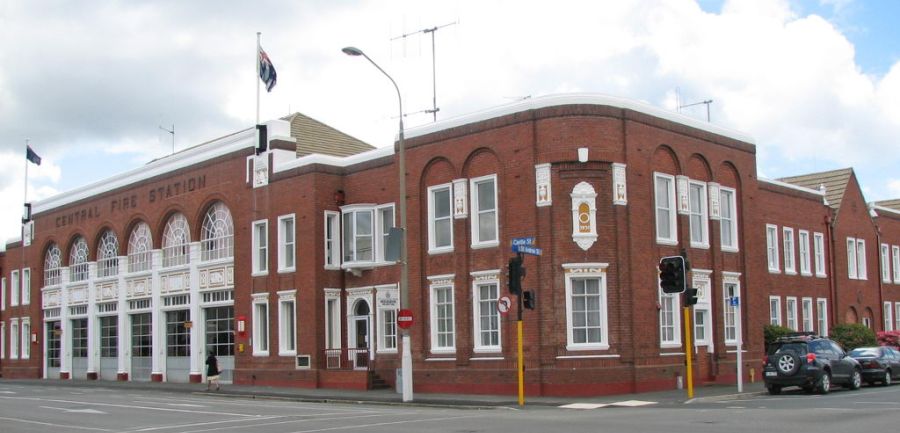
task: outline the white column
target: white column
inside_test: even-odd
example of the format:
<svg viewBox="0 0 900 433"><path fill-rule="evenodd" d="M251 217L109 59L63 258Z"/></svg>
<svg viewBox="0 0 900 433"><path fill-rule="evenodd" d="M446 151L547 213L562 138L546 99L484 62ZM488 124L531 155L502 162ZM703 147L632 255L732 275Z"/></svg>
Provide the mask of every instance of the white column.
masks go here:
<svg viewBox="0 0 900 433"><path fill-rule="evenodd" d="M60 338L60 375L66 374L70 374L71 329L69 321L69 293L68 289L69 277L69 267L64 267L60 269L60 329L61 333Z"/></svg>
<svg viewBox="0 0 900 433"><path fill-rule="evenodd" d="M166 347L165 342L165 324L160 322L164 320L164 315L160 312L161 304L161 282L159 270L162 263L162 250L153 250L151 257L152 270L151 279L151 290L152 298L151 313L152 327L152 375L159 375L163 374L163 365Z"/></svg>
<svg viewBox="0 0 900 433"><path fill-rule="evenodd" d="M87 295L88 299L87 322L87 336L88 334L87 349L88 356L87 363L87 372L88 376L97 372L97 364L99 360L99 335L97 323L96 304L96 291L95 280L97 267L96 262L89 262L88 266Z"/></svg>
<svg viewBox="0 0 900 433"><path fill-rule="evenodd" d="M127 289L125 275L127 271L127 257L118 257L118 268L119 270L117 282L117 326L118 330L117 353L118 354L117 375L128 374L130 379L130 348L128 343L130 342L130 327L127 318L126 310L127 308L126 297Z"/></svg>
<svg viewBox="0 0 900 433"><path fill-rule="evenodd" d="M190 320L193 325L190 331L190 376L202 375L201 368L204 364L203 361L204 351L203 331L205 328L200 307L200 299L199 286L200 282L198 266L201 250L199 242L192 242L190 246L189 289L190 299Z"/></svg>

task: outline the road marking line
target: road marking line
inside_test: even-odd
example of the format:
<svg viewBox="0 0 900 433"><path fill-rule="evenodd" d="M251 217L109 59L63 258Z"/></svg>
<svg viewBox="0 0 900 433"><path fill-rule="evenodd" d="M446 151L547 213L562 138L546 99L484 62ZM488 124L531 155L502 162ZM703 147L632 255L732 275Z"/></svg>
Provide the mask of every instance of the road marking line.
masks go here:
<svg viewBox="0 0 900 433"><path fill-rule="evenodd" d="M142 432L149 431L173 429L203 425L206 426L215 424L238 423L254 422L262 420L266 420L284 418L281 416L272 416L268 417L255 419L245 419L227 420L203 422L194 423L188 424L174 425L147 427L140 428L127 431L131 432ZM222 428L212 429L213 430L219 430ZM252 424L255 426L258 424Z"/></svg>
<svg viewBox="0 0 900 433"><path fill-rule="evenodd" d="M574 403L570 404L559 406L561 408L570 409L587 410L601 408L608 406L607 404L603 404L597 403L599 404L589 403Z"/></svg>
<svg viewBox="0 0 900 433"><path fill-rule="evenodd" d="M645 401L637 400L627 400L629 401L616 402L611 404L612 406L627 407L638 407L656 404L656 402Z"/></svg>
<svg viewBox="0 0 900 433"><path fill-rule="evenodd" d="M132 409L142 409L159 411L178 412L224 416L246 417L259 419L260 415L252 415L236 413L208 411L201 411L184 409L164 408L119 404L92 402L77 401L53 399L18 397L6 397L0 396L0 399L14 399L21 400L42 401L58 403L63 403L112 407Z"/></svg>
<svg viewBox="0 0 900 433"><path fill-rule="evenodd" d="M471 415L467 416L449 417L398 421L359 425L341 426L291 432L292 433L309 433L327 431L353 429L357 429L361 428L364 429L381 426L390 425L406 424L413 423L424 422L443 421L460 419L484 417L488 415Z"/></svg>
<svg viewBox="0 0 900 433"><path fill-rule="evenodd" d="M0 420L4 420L9 421L30 424L34 424L46 426L56 427L62 429L76 429L96 431L110 432L115 430L99 428L83 427L72 425L62 425L44 422L22 419L16 418L0 417Z"/></svg>
<svg viewBox="0 0 900 433"><path fill-rule="evenodd" d="M332 418L307 418L265 423L259 423L253 424L254 429L256 427L287 424L296 423L322 421L337 421L349 419L364 418L376 417L381 416L394 415L395 414L376 414L352 416L344 416ZM223 427L210 429L194 430L185 431L180 433L196 433L212 431L219 431L227 429L246 428L243 426L235 426L231 427Z"/></svg>

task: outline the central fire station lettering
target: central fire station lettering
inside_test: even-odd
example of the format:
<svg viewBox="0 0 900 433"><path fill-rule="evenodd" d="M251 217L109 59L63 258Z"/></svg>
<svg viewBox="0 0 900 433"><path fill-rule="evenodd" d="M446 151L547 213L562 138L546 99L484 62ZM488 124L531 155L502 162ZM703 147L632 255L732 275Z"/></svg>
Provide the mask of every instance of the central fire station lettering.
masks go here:
<svg viewBox="0 0 900 433"><path fill-rule="evenodd" d="M100 216L99 207L97 206L94 206L82 209L66 214L55 217L55 223L56 227L61 227L80 223L93 218Z"/></svg>
<svg viewBox="0 0 900 433"><path fill-rule="evenodd" d="M129 196L125 196L111 200L110 205L110 211L113 212L121 210L126 210L130 209L137 208L137 195L131 195Z"/></svg>
<svg viewBox="0 0 900 433"><path fill-rule="evenodd" d="M176 182L171 183L167 185L156 188L149 191L149 202L153 203L157 200L167 199L178 196L185 193L200 189L205 187L205 175L199 176Z"/></svg>

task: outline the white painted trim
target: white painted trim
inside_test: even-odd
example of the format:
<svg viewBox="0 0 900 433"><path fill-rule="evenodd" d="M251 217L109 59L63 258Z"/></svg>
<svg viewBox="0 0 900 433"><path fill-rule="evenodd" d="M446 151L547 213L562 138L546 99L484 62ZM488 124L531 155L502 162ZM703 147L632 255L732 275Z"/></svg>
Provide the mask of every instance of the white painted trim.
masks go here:
<svg viewBox="0 0 900 433"><path fill-rule="evenodd" d="M759 177L758 181L786 188L799 191L810 194L816 195L824 198L825 194L824 192L814 189L804 187L793 184L780 181L776 180Z"/></svg>
<svg viewBox="0 0 900 433"><path fill-rule="evenodd" d="M296 214L292 213L290 214L282 215L277 218L277 230L278 246L277 250L278 258L278 273L287 273L296 271L297 251L297 235L296 237L297 231ZM283 227L283 221L290 219L293 223L293 237L292 241L293 245L293 266L285 266L285 260L284 247L286 242L285 233Z"/></svg>
<svg viewBox="0 0 900 433"><path fill-rule="evenodd" d="M560 355L556 356L556 359L593 359L614 358L619 358L622 356L618 354L599 354L597 355Z"/></svg>
<svg viewBox="0 0 900 433"><path fill-rule="evenodd" d="M654 233L657 244L670 245L676 245L678 241L677 228L677 216L678 210L676 196L677 192L675 176L665 173L653 172L653 195ZM669 196L668 204L669 212L669 219L668 223L670 230L670 237L666 238L660 237L659 233L658 208L658 204L656 203L657 189L657 178L663 178L670 182L668 190Z"/></svg>
<svg viewBox="0 0 900 433"><path fill-rule="evenodd" d="M484 176L469 179L470 219L471 243L471 248L481 248L498 246L500 237L499 214L500 210L498 181L496 173ZM484 241L480 240L480 230L479 225L481 217L479 213L481 210L478 205L478 193L477 184L491 181L493 185L494 199L494 217L495 239ZM452 207L451 209L451 215L453 215ZM451 200L451 204L455 201Z"/></svg>
<svg viewBox="0 0 900 433"><path fill-rule="evenodd" d="M573 105L590 105L607 106L631 110L643 113L666 120L734 139L748 144L755 145L755 140L750 136L741 132L725 128L668 110L661 109L642 102L600 94L582 93L554 94L535 97L496 107L490 108L476 112L409 129L405 132L406 138L413 138L464 125L521 112L556 106Z"/></svg>

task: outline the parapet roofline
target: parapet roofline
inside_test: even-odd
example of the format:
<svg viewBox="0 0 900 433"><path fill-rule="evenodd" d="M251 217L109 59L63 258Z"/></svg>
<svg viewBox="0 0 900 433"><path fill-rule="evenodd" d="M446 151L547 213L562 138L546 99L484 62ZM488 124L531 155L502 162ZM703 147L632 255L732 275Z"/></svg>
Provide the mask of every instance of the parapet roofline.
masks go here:
<svg viewBox="0 0 900 433"><path fill-rule="evenodd" d="M33 213L38 214L146 180L246 148L254 148L256 144L256 133L254 128L248 128L232 134L181 151L169 156L155 160L147 164L112 177L95 182L57 195L44 200L36 201L33 205Z"/></svg>
<svg viewBox="0 0 900 433"><path fill-rule="evenodd" d="M573 94L554 94L527 99L451 118L425 125L411 128L405 131L406 138L415 138L448 129L526 111L556 106L573 105L595 105L608 106L636 111L673 122L754 145L755 141L751 136L741 132L699 120L674 112L653 106L648 103L600 94L580 93Z"/></svg>
<svg viewBox="0 0 900 433"><path fill-rule="evenodd" d="M812 194L817 196L824 197L825 193L821 191L809 188L804 187L789 183L767 178L758 177L758 181L767 183L789 189L800 191L805 193Z"/></svg>

